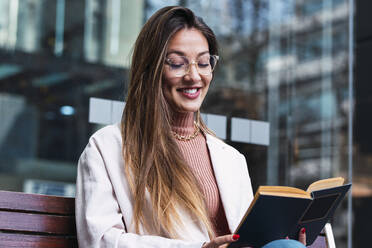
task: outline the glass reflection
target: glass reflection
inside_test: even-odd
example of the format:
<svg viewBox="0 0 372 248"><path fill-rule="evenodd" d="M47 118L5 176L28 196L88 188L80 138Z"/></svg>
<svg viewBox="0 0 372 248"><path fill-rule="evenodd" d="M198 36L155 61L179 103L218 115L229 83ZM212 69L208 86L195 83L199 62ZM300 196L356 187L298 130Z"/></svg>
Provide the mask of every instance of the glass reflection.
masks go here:
<svg viewBox="0 0 372 248"><path fill-rule="evenodd" d="M220 47L220 57L210 92L203 107L203 112L227 117L226 140L246 156L254 188L264 184L291 185L306 188L310 182L326 177L341 176L348 178L348 141L347 120L352 110L347 107L350 101L348 93L348 28L349 8L347 0L171 0L110 1L92 0L80 1L64 0L32 1L28 0L2 0L0 4L0 113L1 117L0 136L0 189L22 191L26 188L43 193L56 194L71 194L71 184L75 179L76 162L90 135L101 126L89 123L89 97L123 101L126 90L127 73L131 49L140 28L146 19L161 6L179 4L191 8L209 24L218 36ZM270 146L265 146L231 141L231 117L270 122ZM357 171L354 180L355 186L354 197L363 196L366 200L356 197L355 224L362 219L364 214L370 205L372 186L369 166ZM336 215L333 224L337 247L346 247L347 231L346 204ZM354 149L357 156L363 149L362 164L369 165L368 143L359 133Z"/></svg>

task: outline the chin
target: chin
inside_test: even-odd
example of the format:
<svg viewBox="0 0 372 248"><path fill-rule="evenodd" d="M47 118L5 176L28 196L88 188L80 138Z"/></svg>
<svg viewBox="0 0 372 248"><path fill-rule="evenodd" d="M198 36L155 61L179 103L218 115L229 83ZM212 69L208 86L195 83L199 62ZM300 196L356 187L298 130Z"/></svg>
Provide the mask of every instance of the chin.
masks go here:
<svg viewBox="0 0 372 248"><path fill-rule="evenodd" d="M189 107L181 107L179 108L180 112L197 112L200 108L200 106L195 106L191 107L191 106Z"/></svg>

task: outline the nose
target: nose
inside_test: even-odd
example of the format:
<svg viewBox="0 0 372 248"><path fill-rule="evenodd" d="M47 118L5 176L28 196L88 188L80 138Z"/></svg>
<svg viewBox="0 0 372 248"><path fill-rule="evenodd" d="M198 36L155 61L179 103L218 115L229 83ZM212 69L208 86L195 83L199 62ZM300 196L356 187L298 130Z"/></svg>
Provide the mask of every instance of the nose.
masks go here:
<svg viewBox="0 0 372 248"><path fill-rule="evenodd" d="M193 64L190 64L189 70L187 74L185 76L191 80L193 81L197 81L201 80L201 79L200 75L197 69L197 65L195 63L191 63Z"/></svg>

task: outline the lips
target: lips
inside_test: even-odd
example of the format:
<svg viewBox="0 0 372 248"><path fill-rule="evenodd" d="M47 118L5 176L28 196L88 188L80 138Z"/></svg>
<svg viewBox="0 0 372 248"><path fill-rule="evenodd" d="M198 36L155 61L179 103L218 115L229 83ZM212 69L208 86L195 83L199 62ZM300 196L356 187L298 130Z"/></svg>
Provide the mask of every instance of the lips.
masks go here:
<svg viewBox="0 0 372 248"><path fill-rule="evenodd" d="M190 99L194 99L198 97L200 93L200 88L180 88L182 89L178 89L176 90L182 94L180 95L182 95L187 98Z"/></svg>

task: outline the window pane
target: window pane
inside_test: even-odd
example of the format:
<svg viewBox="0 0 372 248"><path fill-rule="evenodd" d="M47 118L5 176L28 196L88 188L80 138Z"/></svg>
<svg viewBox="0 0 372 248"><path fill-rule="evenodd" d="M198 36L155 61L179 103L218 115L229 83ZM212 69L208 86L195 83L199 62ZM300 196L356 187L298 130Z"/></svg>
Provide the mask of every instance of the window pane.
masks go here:
<svg viewBox="0 0 372 248"><path fill-rule="evenodd" d="M353 101L348 88L349 42L348 23L350 12L348 0L171 0L110 1L94 0L1 0L0 8L0 189L59 195L73 195L77 160L93 132L108 123L119 121L128 85L128 71L131 50L142 24L157 10L166 5L183 5L190 8L212 28L218 37L220 58L214 72L214 80L202 108L204 120L220 137L243 153L247 160L254 189L261 185L287 185L305 188L313 181L329 177L342 176L349 180L349 160L348 118L353 114L350 106ZM364 219L371 205L372 187L369 164L370 156L368 133L369 99L369 82L357 85L356 116L356 136L354 150L358 160L354 167L354 221L356 229L367 230ZM345 200L332 221L337 247L346 247L348 221L347 217L347 203ZM355 231L354 244L367 247L368 237ZM370 58L368 52L372 49L363 43L364 52L360 52L360 57ZM369 68L362 74L368 79Z"/></svg>

